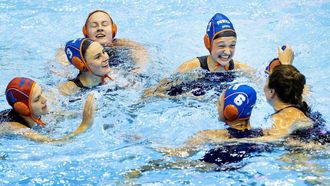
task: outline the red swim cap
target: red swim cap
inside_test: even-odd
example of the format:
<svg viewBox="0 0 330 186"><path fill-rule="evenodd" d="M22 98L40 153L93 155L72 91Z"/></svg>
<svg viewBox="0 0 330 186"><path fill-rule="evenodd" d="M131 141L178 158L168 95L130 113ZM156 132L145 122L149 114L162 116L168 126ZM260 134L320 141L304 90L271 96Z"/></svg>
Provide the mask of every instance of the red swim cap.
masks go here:
<svg viewBox="0 0 330 186"><path fill-rule="evenodd" d="M30 117L41 126L45 126L45 125L40 119L36 119L32 116L31 109L30 99L33 87L37 83L33 80L28 78L19 77L15 77L17 78L12 79L7 86L6 91L6 98L8 103L12 106L15 111L24 116L28 116Z"/></svg>

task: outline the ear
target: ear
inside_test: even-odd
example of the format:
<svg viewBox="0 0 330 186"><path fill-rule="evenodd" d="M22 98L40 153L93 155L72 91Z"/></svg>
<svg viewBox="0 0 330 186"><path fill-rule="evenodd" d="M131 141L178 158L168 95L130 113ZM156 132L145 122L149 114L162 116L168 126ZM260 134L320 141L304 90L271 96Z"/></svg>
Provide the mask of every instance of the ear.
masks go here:
<svg viewBox="0 0 330 186"><path fill-rule="evenodd" d="M271 98L274 98L276 94L275 90L273 89L269 89L269 94Z"/></svg>

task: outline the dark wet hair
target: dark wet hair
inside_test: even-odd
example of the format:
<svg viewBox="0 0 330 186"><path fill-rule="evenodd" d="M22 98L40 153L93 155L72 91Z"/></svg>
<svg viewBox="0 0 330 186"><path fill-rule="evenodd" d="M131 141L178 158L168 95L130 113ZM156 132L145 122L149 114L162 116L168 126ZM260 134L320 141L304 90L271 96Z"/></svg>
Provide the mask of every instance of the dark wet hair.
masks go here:
<svg viewBox="0 0 330 186"><path fill-rule="evenodd" d="M294 66L290 65L280 65L275 67L269 78L268 88L273 89L274 89L278 97L284 102L289 104L296 105L300 110L306 114L306 113L309 109L307 103L302 101L302 96L304 87L306 83L306 81L305 76L298 71Z"/></svg>
<svg viewBox="0 0 330 186"><path fill-rule="evenodd" d="M87 38L83 41L82 46L82 51L81 52L86 62L85 54L88 48L94 41L90 39Z"/></svg>
<svg viewBox="0 0 330 186"><path fill-rule="evenodd" d="M235 32L231 31L225 31L223 32L222 32L216 35L213 40L217 39L221 37L235 37L236 39L237 36Z"/></svg>

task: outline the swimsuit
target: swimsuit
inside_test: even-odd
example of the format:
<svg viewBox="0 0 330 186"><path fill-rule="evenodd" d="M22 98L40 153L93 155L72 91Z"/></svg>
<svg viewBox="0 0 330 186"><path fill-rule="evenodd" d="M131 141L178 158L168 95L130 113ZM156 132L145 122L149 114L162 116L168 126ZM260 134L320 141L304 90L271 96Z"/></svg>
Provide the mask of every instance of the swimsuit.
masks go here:
<svg viewBox="0 0 330 186"><path fill-rule="evenodd" d="M202 75L204 76L197 79L189 82L184 82L178 85L174 86L173 86L168 90L167 94L170 96L176 96L185 93L190 92L195 96L201 96L206 94L208 90L214 90L218 96L219 95L220 95L222 91L232 84L229 83L234 80L236 76L234 71L226 71L224 72L207 73Z"/></svg>
<svg viewBox="0 0 330 186"><path fill-rule="evenodd" d="M27 122L21 117L20 116L17 112L12 109L6 109L8 110L1 111L0 114L0 123L7 122L16 122L21 124L29 128L30 128Z"/></svg>
<svg viewBox="0 0 330 186"><path fill-rule="evenodd" d="M200 56L202 57L197 57L197 59L198 59L200 63L200 67L203 69L208 70L206 71L210 71L208 67L207 60L208 56ZM235 66L234 63L234 62L235 61L231 60L230 59L229 66L228 70L233 70Z"/></svg>

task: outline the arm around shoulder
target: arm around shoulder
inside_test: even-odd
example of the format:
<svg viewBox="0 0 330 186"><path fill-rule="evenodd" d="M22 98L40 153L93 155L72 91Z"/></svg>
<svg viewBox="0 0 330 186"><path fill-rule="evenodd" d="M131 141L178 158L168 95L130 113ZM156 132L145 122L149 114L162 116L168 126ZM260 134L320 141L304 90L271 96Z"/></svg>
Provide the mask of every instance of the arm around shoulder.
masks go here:
<svg viewBox="0 0 330 186"><path fill-rule="evenodd" d="M147 65L149 61L148 52L144 46L134 41L126 39L117 39L115 43L114 41L114 46L122 46L130 48L131 50L134 62L136 65L136 69L133 71L139 72L143 72L147 67Z"/></svg>

